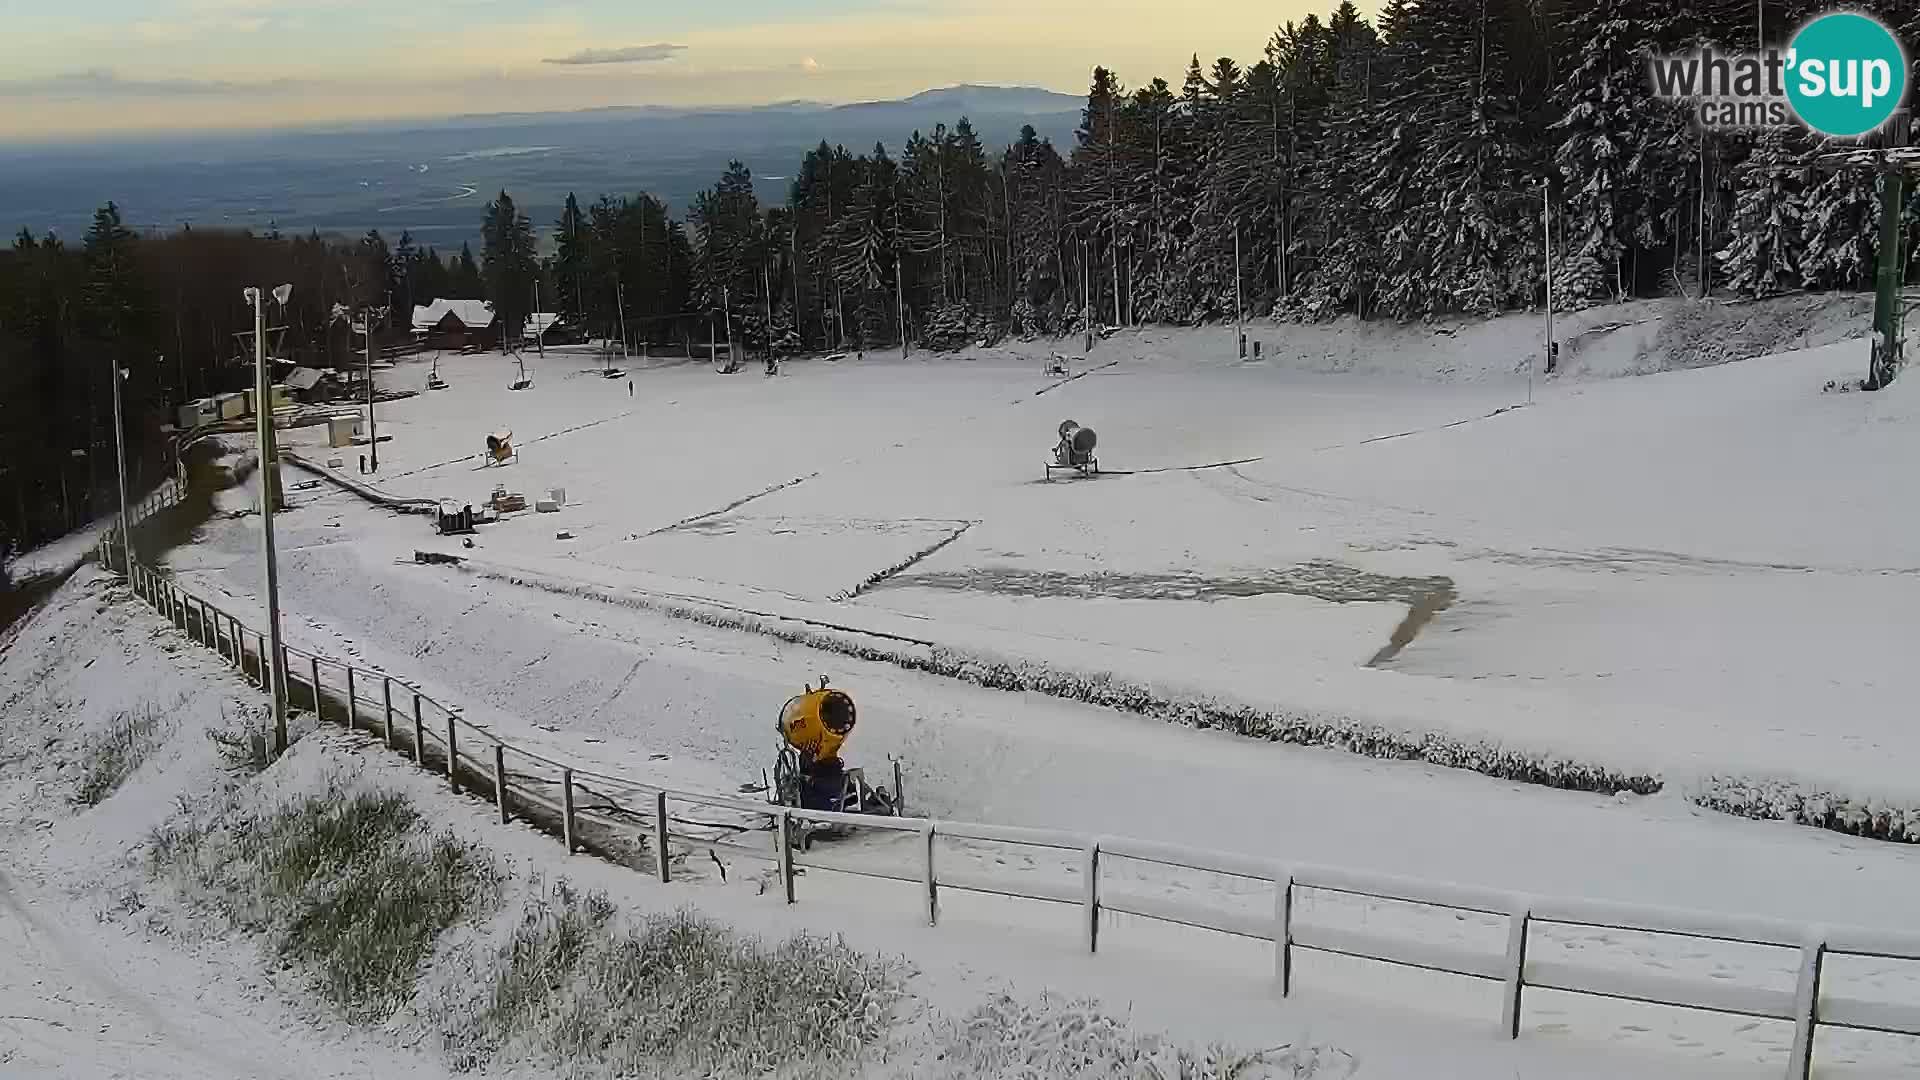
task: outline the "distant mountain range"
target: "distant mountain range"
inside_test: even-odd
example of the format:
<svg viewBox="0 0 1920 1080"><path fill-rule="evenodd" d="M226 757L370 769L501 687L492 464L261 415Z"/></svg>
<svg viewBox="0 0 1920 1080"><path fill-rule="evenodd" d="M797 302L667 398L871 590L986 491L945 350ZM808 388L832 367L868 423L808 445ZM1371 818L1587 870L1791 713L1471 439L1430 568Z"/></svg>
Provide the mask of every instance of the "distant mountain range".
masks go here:
<svg viewBox="0 0 1920 1080"><path fill-rule="evenodd" d="M887 114L909 114L929 111L958 115L1011 113L1045 115L1067 112L1079 113L1085 98L1041 88L964 84L926 90L906 98L837 104L799 99L755 105L697 106L623 105L554 112L464 114L445 119L438 124L475 125L503 122L518 123L541 119L565 123L570 118L601 118L622 114L640 114L656 117L703 117L778 114L784 117L800 114L878 115Z"/></svg>
<svg viewBox="0 0 1920 1080"><path fill-rule="evenodd" d="M1039 88L962 85L925 91L900 100L837 104L797 101L751 106L695 108L640 105L553 113L491 114L320 130L165 137L53 147L0 147L0 232L8 236L22 226L78 239L96 207L112 199L135 229L179 226L268 228L356 235L377 228L391 240L403 229L447 251L478 240L483 204L504 188L542 229L550 227L569 191L583 199L648 191L665 199L677 215L736 158L752 167L763 202L784 202L790 177L807 151L823 141L866 154L879 142L896 156L911 133L968 118L990 153L1014 140L1025 123L1066 149L1080 120L1084 99Z"/></svg>

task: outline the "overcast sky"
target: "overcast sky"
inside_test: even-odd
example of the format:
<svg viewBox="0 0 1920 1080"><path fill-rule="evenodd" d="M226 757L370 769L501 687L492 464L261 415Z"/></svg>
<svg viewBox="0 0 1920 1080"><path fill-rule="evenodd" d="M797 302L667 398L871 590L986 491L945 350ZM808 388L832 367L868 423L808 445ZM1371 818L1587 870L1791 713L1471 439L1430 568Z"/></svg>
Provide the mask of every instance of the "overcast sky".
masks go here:
<svg viewBox="0 0 1920 1080"><path fill-rule="evenodd" d="M617 104L740 104L804 98L834 102L894 97L962 82L1043 86L1079 94L1094 63L1108 64L1131 87L1159 74L1177 85L1190 53L1252 61L1279 22L1316 10L1324 18L1335 0L686 0L560 0L0 0L0 139L575 108Z"/></svg>

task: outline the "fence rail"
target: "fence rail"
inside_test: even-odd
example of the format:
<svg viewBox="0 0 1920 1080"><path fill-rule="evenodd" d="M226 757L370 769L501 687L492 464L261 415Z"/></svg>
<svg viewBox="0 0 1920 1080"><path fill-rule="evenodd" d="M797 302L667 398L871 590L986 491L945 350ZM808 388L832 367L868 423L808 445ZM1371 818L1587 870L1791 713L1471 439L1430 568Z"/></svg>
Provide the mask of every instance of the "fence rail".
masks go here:
<svg viewBox="0 0 1920 1080"><path fill-rule="evenodd" d="M941 892L951 890L1080 907L1080 942L1091 952L1100 948L1104 914L1117 914L1272 943L1275 981L1283 995L1293 992L1295 953L1319 953L1502 984L1501 1031L1518 1038L1527 989L1540 989L1793 1023L1796 1030L1785 1073L1790 1080L1808 1080L1818 1030L1829 1027L1920 1038L1920 1004L1862 1000L1822 993L1827 960L1839 956L1920 963L1920 934L1858 927L1815 927L1755 917L1564 898L1525 897L1505 892L1122 837L1099 837L1048 829L903 817L873 817L781 807L738 797L665 788L581 768L511 745L402 678L283 645L290 704L371 736L445 776L450 789L494 802L503 823L517 816L559 836L568 853L591 851L673 881L674 848L722 850L765 861L776 869L787 903L796 903L800 870L820 870L917 885L929 925L939 924ZM1797 951L1795 987L1789 990L1529 958L1540 927L1557 925ZM1315 924L1297 912L1302 891L1337 894L1506 921L1506 948L1498 953ZM150 567L136 563L125 575L136 597L261 686L266 636ZM1265 917L1118 889L1102 870L1115 859L1232 878L1269 888L1273 913ZM1075 855L1078 887L1030 878L981 876L940 869L937 855L941 839L1054 850ZM901 834L906 858L888 866L860 865L795 849L804 825L847 826ZM132 512L134 521L181 500L178 485L170 480ZM112 532L100 541L100 561L112 567L121 550ZM714 810L746 815L753 824L704 822ZM765 846L740 841L741 833L771 833Z"/></svg>

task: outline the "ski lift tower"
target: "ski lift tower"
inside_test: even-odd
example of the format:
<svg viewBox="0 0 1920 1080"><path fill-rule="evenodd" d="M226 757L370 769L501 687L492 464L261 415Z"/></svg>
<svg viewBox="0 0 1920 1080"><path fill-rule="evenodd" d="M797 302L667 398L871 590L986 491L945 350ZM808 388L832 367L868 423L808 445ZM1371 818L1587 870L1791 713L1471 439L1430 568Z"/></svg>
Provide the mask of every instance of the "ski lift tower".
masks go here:
<svg viewBox="0 0 1920 1080"><path fill-rule="evenodd" d="M1920 173L1920 148L1906 145L1911 115L1905 108L1896 112L1873 142L1821 155L1814 160L1814 167L1828 172L1843 169L1871 169L1877 174L1880 202L1880 227L1873 324L1874 332L1869 371L1860 388L1867 390L1880 390L1892 382L1902 366L1903 313L1900 299L1905 261L1901 252L1903 199L1910 177Z"/></svg>

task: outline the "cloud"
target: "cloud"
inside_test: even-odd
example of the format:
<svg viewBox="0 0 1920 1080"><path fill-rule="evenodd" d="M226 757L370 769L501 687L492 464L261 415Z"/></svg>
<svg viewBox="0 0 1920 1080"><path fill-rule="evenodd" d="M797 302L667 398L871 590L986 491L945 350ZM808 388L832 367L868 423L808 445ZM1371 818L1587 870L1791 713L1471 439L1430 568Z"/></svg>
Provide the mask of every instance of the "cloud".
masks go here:
<svg viewBox="0 0 1920 1080"><path fill-rule="evenodd" d="M657 62L667 60L687 47L679 44L658 43L611 49L599 49L589 48L561 57L543 59L542 63L558 65L590 65Z"/></svg>
<svg viewBox="0 0 1920 1080"><path fill-rule="evenodd" d="M291 79L260 83L172 78L124 78L109 69L92 69L21 80L0 80L0 98L21 98L41 100L81 100L105 98L143 98L217 96L244 92L253 93L286 89L296 85Z"/></svg>

